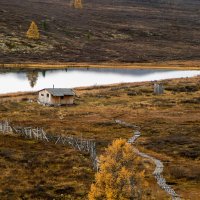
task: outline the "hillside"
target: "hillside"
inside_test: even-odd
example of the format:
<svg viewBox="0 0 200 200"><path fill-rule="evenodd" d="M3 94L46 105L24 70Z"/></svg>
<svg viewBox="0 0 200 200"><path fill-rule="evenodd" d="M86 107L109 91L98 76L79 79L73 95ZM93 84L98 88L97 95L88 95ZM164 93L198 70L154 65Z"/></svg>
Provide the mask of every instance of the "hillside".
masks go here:
<svg viewBox="0 0 200 200"><path fill-rule="evenodd" d="M0 57L1 63L32 62L40 62L44 61L55 62L90 62L94 63L101 62L145 62L179 60L198 60L200 57L200 2L196 0L118 0L114 1L110 0L85 0L83 4L83 9L75 9L70 6L70 0L31 0L27 1L19 0L0 0ZM25 38L25 34L32 20L38 24L42 38L38 41L31 41Z"/></svg>

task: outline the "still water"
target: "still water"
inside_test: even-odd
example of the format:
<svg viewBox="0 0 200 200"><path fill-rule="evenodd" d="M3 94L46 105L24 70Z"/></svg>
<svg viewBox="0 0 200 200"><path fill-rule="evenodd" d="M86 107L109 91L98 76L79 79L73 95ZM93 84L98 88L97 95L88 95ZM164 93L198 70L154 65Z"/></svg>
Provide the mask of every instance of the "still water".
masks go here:
<svg viewBox="0 0 200 200"><path fill-rule="evenodd" d="M32 91L40 90L40 89L52 87L61 88L71 88L83 86L89 86L110 84L117 83L133 82L152 81L173 78L190 77L200 75L200 71L196 70L185 71L175 70L161 70L155 69L149 70L131 69L110 69L76 68L67 68L69 69L57 70L10 70L0 69L0 94L13 92Z"/></svg>

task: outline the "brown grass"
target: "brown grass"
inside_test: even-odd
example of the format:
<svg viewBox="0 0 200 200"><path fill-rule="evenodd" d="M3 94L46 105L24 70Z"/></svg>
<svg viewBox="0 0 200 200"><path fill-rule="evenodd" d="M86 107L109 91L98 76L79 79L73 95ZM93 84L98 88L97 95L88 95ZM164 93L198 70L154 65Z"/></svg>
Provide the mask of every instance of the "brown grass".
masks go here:
<svg viewBox="0 0 200 200"><path fill-rule="evenodd" d="M95 1L89 0L83 2L83 9L73 9L70 5L71 1L61 0L31 0L27 1L21 0L1 0L0 3L1 10L0 15L0 25L1 29L0 42L0 59L2 63L43 62L68 62L97 63L101 62L144 63L170 61L199 60L200 56L200 48L199 37L200 28L198 22L199 18L198 14L199 0L190 0L189 2L185 0L163 1L127 1L99 0ZM37 23L41 36L39 41L31 41L26 38L25 34L32 20Z"/></svg>
<svg viewBox="0 0 200 200"><path fill-rule="evenodd" d="M85 63L77 62L68 62L64 63L60 62L46 63L48 62L42 63L31 63L27 62L21 63L0 63L0 67L3 68L22 68L51 69L58 69L70 67L78 67L99 68L118 68L139 69L143 68L144 69L150 69L148 68L155 69L163 69L190 70L196 70L200 69L200 62L199 60L193 61L186 61L188 60L179 61L173 60L175 61L159 62L139 63L110 62L104 63L104 62L96 64L97 63L91 63L83 62Z"/></svg>
<svg viewBox="0 0 200 200"><path fill-rule="evenodd" d="M132 136L132 129L123 127L114 123L114 119L119 119L141 126L142 136L137 143L137 147L143 151L152 155L162 160L166 166L165 173L167 180L183 198L187 199L198 200L199 192L199 174L192 171L198 171L200 155L199 147L200 131L200 105L198 99L200 95L200 77L195 78L168 80L162 81L165 87L165 94L160 96L153 95L152 83L148 82L144 83L137 83L81 88L76 90L78 96L75 101L75 105L67 107L46 107L38 105L36 102L30 103L25 100L17 102L12 98L8 101L1 103L0 112L0 119L9 119L18 125L37 127L42 127L51 134L70 134L79 136L83 133L83 137L97 140L98 153L100 154L104 149L113 139L120 138L128 138ZM151 173L154 166L146 162L146 177L149 182L154 195L157 195L156 199L164 199L165 195L156 185ZM186 177L177 177L176 170L183 165L182 172L187 169Z"/></svg>
<svg viewBox="0 0 200 200"><path fill-rule="evenodd" d="M94 175L90 163L88 155L81 154L72 149L56 145L46 144L11 136L4 136L0 135L0 167L1 171L0 184L0 197L2 200L11 199L65 199L73 200L82 199L87 199L87 193Z"/></svg>

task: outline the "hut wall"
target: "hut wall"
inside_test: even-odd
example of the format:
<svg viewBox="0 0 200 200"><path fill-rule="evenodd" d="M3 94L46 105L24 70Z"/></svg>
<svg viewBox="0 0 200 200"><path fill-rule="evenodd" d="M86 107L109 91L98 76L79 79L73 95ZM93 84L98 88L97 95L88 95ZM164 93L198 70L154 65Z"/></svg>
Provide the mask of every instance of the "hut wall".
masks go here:
<svg viewBox="0 0 200 200"><path fill-rule="evenodd" d="M61 104L73 104L74 98L74 96L64 96L62 100L61 98Z"/></svg>
<svg viewBox="0 0 200 200"><path fill-rule="evenodd" d="M60 104L60 97L56 97L58 96L54 97L56 96L52 96L51 100L51 104L55 104L54 105Z"/></svg>
<svg viewBox="0 0 200 200"><path fill-rule="evenodd" d="M154 86L154 94L159 95L164 93L163 85L161 84L159 84L155 83Z"/></svg>
<svg viewBox="0 0 200 200"><path fill-rule="evenodd" d="M47 90L43 90L39 92L38 99L41 103L44 103L51 104L52 96Z"/></svg>
<svg viewBox="0 0 200 200"><path fill-rule="evenodd" d="M73 104L74 98L73 96L68 96L60 97L56 97L52 96L52 98L50 99L52 99L51 103L55 105L59 104L64 105L69 104Z"/></svg>

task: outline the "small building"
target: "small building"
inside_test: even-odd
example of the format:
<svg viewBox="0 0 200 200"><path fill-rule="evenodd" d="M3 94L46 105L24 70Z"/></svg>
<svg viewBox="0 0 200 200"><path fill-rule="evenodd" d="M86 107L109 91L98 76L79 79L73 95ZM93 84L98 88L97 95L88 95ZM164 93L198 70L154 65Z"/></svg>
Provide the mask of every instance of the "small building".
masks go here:
<svg viewBox="0 0 200 200"><path fill-rule="evenodd" d="M40 103L44 105L60 106L61 105L70 105L74 103L75 91L74 93L73 89L61 88L46 88L44 89L39 91L38 94L38 103Z"/></svg>
<svg viewBox="0 0 200 200"><path fill-rule="evenodd" d="M164 93L164 88L162 83L158 84L159 83L154 83L154 94L156 95L160 95Z"/></svg>

